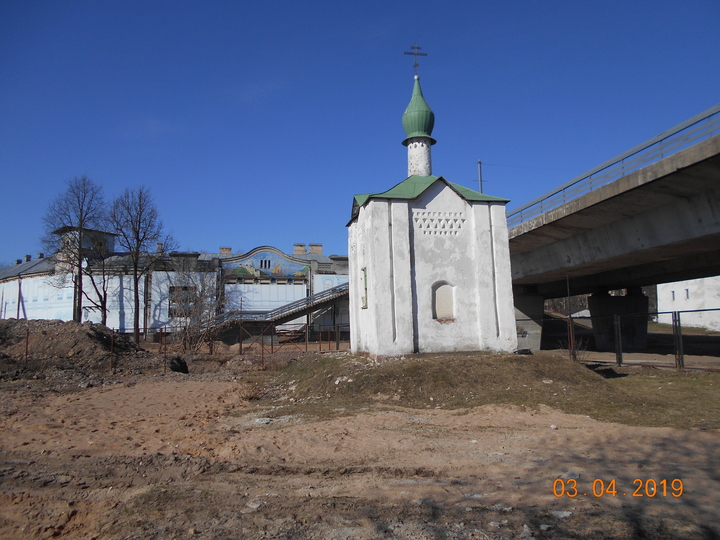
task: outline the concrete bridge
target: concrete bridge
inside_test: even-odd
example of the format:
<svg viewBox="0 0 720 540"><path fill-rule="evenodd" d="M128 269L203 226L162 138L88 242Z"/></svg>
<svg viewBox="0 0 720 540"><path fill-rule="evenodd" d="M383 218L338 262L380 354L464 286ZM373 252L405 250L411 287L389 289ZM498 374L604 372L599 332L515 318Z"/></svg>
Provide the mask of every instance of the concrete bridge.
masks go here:
<svg viewBox="0 0 720 540"><path fill-rule="evenodd" d="M513 286L521 347L539 348L540 328L544 299L580 294L593 293L590 302L591 315L598 317L631 313L647 313L647 299L639 290L643 286L720 274L720 109L718 105L576 178L553 191L509 213L508 218ZM629 289L628 297L610 297L608 290ZM633 329L639 347L643 340L642 330ZM602 330L596 329L596 341L603 341Z"/></svg>

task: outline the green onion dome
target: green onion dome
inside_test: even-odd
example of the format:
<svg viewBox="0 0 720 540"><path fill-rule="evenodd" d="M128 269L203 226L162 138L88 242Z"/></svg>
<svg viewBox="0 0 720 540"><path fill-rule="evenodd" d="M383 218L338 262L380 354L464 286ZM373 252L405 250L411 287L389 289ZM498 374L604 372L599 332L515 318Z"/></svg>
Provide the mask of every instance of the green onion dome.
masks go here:
<svg viewBox="0 0 720 540"><path fill-rule="evenodd" d="M430 139L431 144L435 144L435 140L431 136L434 125L434 114L428 105L423 96L419 81L419 77L416 74L411 100L402 117L402 122L407 138L403 141L403 145L407 146L411 138L424 137Z"/></svg>

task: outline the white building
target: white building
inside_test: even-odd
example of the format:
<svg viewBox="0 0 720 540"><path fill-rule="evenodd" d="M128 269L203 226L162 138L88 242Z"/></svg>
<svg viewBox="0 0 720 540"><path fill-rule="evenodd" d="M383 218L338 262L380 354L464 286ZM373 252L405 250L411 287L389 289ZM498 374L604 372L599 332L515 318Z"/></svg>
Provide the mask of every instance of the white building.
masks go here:
<svg viewBox="0 0 720 540"><path fill-rule="evenodd" d="M139 286L141 317L141 331L153 331L182 324L183 313L178 301L190 290L207 289L202 296L211 297L211 309L219 314L232 310L259 315L347 282L347 257L322 255L322 244L310 244L310 251L306 250L305 244L296 244L292 256L270 246L261 246L245 254L232 254L228 247L215 254L183 253L155 253L151 270L141 277ZM66 264L53 258L45 258L41 255L36 259L27 256L12 266L0 270L0 318L72 320L76 290ZM107 326L125 333L133 332L134 286L127 254L111 253L101 261L106 270L102 272L97 258L86 261L94 269L83 277L83 288L87 297L83 299L83 321L101 322L100 310L95 306L99 297L91 279L91 274L100 289L107 287ZM339 300L312 314L309 321L316 330L323 326L348 324L349 320L347 297ZM296 322L303 323L308 319L304 317ZM218 290L223 296L217 298Z"/></svg>
<svg viewBox="0 0 720 540"><path fill-rule="evenodd" d="M403 143L408 149L408 178L385 192L355 196L349 230L350 300L351 349L375 356L388 356L419 352L470 351L478 350L514 351L517 346L505 207L507 200L488 196L432 175L430 149L435 142L431 135L435 117L424 99L416 76L411 101L402 118L407 137Z"/></svg>
<svg viewBox="0 0 720 540"><path fill-rule="evenodd" d="M720 332L720 276L711 277L661 284L657 285L657 297L658 321L662 323L672 324L672 311L680 312L680 319L683 326L701 327Z"/></svg>

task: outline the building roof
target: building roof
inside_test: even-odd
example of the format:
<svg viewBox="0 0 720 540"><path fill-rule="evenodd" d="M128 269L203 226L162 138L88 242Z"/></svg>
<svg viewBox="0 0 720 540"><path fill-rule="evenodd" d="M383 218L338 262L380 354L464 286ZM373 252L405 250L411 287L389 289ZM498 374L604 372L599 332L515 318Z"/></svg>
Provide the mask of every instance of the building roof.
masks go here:
<svg viewBox="0 0 720 540"><path fill-rule="evenodd" d="M303 262L316 261L320 263L332 263L332 259L325 255L316 253L296 254L288 254L274 247L265 245L267 246L259 246L243 254L234 254L229 257L223 257L224 259L243 260L250 258L260 252L272 252L283 257L289 261L293 261L301 263ZM212 254L213 257L218 258L218 254Z"/></svg>
<svg viewBox="0 0 720 540"><path fill-rule="evenodd" d="M185 256L197 259L201 264L206 265L214 260L243 260L263 251L272 251L291 261L303 264L307 264L314 260L321 265L332 265L338 259L347 258L347 256L337 255L328 256L323 254L314 253L300 254L287 254L271 246L259 246L244 254L232 254L185 252L174 252L151 255L159 257L158 262L164 264L169 264L176 258ZM23 276L29 276L55 273L55 262L53 257L47 257L16 264L0 269L0 281L17 279ZM122 268L128 269L132 263L130 254L125 252L116 252L105 258L104 263L115 270ZM90 259L90 265L98 264L97 260Z"/></svg>
<svg viewBox="0 0 720 540"><path fill-rule="evenodd" d="M26 276L48 273L52 273L54 269L54 261L49 258L41 258L10 266L0 269L0 280L16 278L22 276Z"/></svg>
<svg viewBox="0 0 720 540"><path fill-rule="evenodd" d="M81 229L86 232L91 233L98 233L103 235L107 235L117 237L118 234L111 232L88 228L83 228L72 226L64 226L52 231L52 234L61 235L65 234L69 232L76 231Z"/></svg>
<svg viewBox="0 0 720 540"><path fill-rule="evenodd" d="M431 144L435 144L435 140L431 136L434 125L434 114L428 105L423 96L419 81L419 76L416 75L411 99L402 117L403 127L406 133L406 138L402 144L406 146L412 138L422 137L430 139Z"/></svg>
<svg viewBox="0 0 720 540"><path fill-rule="evenodd" d="M471 189L448 181L441 176L421 176L413 175L393 187L385 192L379 193L363 194L355 195L353 203L353 208L350 222L356 218L360 207L364 206L370 199L411 200L417 198L432 185L439 181L444 183L452 189L462 198L470 202L492 202L505 204L510 200L497 197L486 195Z"/></svg>

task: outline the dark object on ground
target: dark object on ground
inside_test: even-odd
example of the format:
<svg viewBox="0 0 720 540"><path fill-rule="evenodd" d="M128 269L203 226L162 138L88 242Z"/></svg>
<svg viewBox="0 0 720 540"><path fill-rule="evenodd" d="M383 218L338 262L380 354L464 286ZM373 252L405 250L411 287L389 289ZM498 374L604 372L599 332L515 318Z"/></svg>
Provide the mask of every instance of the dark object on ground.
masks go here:
<svg viewBox="0 0 720 540"><path fill-rule="evenodd" d="M591 370L600 375L605 379L609 379L627 377L628 375L624 373L619 373L615 371L612 367L605 367L601 364L588 364L587 367Z"/></svg>
<svg viewBox="0 0 720 540"><path fill-rule="evenodd" d="M520 349L516 351L515 350L515 354L520 355L531 355L533 354L531 350L526 348L527 349Z"/></svg>
<svg viewBox="0 0 720 540"><path fill-rule="evenodd" d="M189 373L188 367L186 362L179 356L175 356L170 359L168 364L171 371L187 374Z"/></svg>

